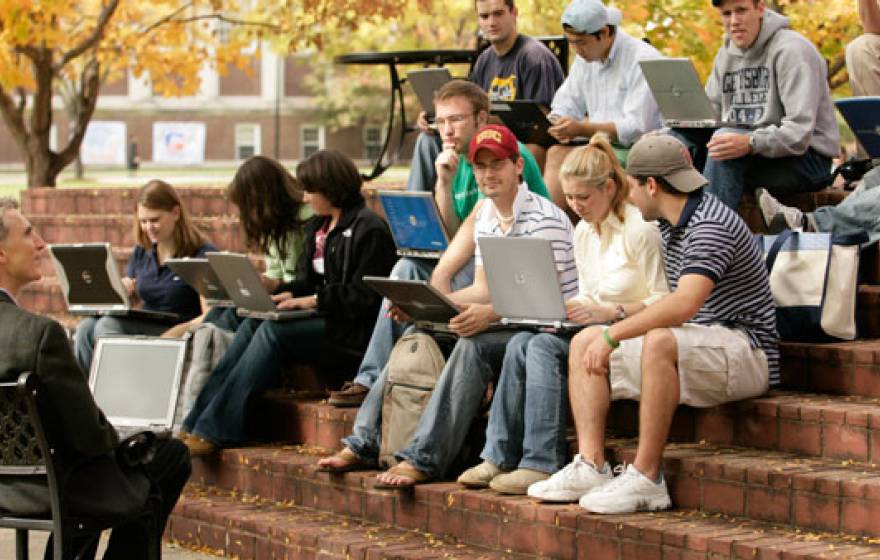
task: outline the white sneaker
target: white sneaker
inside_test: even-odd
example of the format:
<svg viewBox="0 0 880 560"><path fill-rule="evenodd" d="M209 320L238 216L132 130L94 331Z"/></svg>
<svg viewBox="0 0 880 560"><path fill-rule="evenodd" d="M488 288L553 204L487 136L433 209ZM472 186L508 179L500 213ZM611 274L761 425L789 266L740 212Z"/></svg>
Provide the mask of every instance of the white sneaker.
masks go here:
<svg viewBox="0 0 880 560"><path fill-rule="evenodd" d="M574 502L592 489L604 484L613 478L612 471L606 461L601 471L597 470L593 464L586 461L578 453L573 461L547 479L530 485L527 491L528 496L550 502Z"/></svg>
<svg viewBox="0 0 880 560"><path fill-rule="evenodd" d="M665 479L661 478L660 482L655 482L649 479L630 464L623 473L604 485L596 488L585 495L580 500L580 506L591 512L609 514L633 513L639 511L656 511L671 508L671 502L666 486Z"/></svg>
<svg viewBox="0 0 880 560"><path fill-rule="evenodd" d="M800 209L784 205L777 200L765 188L757 188L755 193L760 211L765 225L771 234L775 234L786 228L791 230L802 229L804 221L804 214Z"/></svg>

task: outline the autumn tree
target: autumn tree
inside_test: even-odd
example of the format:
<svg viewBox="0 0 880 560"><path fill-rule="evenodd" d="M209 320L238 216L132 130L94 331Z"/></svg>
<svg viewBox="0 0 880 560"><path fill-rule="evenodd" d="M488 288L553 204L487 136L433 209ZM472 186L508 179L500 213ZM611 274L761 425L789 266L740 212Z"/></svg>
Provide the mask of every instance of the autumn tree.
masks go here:
<svg viewBox="0 0 880 560"><path fill-rule="evenodd" d="M208 64L222 72L231 64L246 67L241 49L255 39L267 39L282 51L322 45L327 34L347 33L365 19L378 20L399 15L408 0L312 0L305 2L262 0L255 9L245 9L235 0L144 0L0 0L0 113L25 162L29 187L54 186L59 173L76 157L99 96L101 84L124 76L125 72L149 79L155 92L164 95L189 95L199 90L199 69ZM49 145L54 113L53 98L62 94L71 114L70 134L65 145L55 152ZM218 30L224 24L230 32L225 40L220 42Z"/></svg>

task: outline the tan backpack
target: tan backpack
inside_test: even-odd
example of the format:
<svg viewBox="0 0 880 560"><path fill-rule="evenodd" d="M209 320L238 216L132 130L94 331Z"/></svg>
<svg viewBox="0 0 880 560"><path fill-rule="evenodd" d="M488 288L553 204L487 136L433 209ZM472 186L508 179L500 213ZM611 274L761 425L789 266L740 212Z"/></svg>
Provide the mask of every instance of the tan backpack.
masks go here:
<svg viewBox="0 0 880 560"><path fill-rule="evenodd" d="M443 370L446 361L443 353L435 340L428 333L416 332L403 336L393 347L387 366L387 379L385 383L382 410L381 445L379 453L379 464L386 468L395 465L398 461L393 455L408 444L429 401L436 382Z"/></svg>

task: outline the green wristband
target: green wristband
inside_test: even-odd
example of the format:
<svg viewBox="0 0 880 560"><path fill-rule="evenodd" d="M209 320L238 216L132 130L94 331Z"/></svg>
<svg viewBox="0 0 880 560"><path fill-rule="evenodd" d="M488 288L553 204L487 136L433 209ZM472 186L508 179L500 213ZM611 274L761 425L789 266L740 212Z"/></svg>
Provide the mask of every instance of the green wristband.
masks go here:
<svg viewBox="0 0 880 560"><path fill-rule="evenodd" d="M609 333L609 329L605 328L602 332L603 337L605 341L612 349L616 349L620 346L620 342L613 339Z"/></svg>

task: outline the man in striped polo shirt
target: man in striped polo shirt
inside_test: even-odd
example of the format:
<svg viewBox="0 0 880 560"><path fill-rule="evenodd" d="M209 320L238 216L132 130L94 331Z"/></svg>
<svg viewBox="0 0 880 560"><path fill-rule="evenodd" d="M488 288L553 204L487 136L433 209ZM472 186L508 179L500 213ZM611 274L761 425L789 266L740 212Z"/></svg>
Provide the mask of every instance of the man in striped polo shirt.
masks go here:
<svg viewBox="0 0 880 560"><path fill-rule="evenodd" d="M551 240L560 284L566 299L577 294L577 275L572 244L573 228L566 214L548 199L531 191L522 180L523 161L514 134L503 125L487 125L476 132L469 145L469 157L483 198L474 208L475 273L473 284L448 295L463 311L449 322L450 330L459 336L409 444L396 454L401 463L379 476L379 485L386 487L403 487L443 476L460 451L470 426L477 413L488 384L500 370L507 341L517 332L512 330L486 331L489 326L501 318L492 310L488 285L476 239L487 236L539 237ZM358 412L352 436L344 439L345 450L319 462L319 467L329 470L349 469L356 466L371 467L375 464L380 446L382 402L387 368L380 373Z"/></svg>
<svg viewBox="0 0 880 560"><path fill-rule="evenodd" d="M663 452L675 408L680 404L707 408L729 401L755 397L779 381L775 309L761 252L744 221L719 199L703 190L708 181L694 169L685 147L671 136L653 135L640 139L630 152L627 169L631 186L630 198L646 220L659 220L663 240L665 268L671 293L639 313L607 327L591 328L580 333L572 340L569 366L572 407L589 412L580 415L577 427L580 458L585 465L580 470L581 506L596 513L621 513L669 508L670 501L661 470ZM605 420L611 399L640 399L640 432L636 459L615 479L604 459Z"/></svg>

